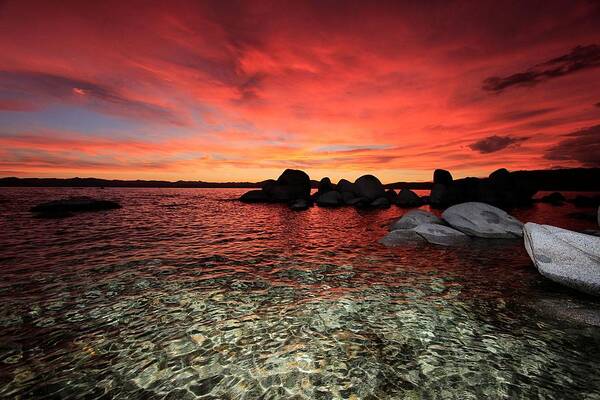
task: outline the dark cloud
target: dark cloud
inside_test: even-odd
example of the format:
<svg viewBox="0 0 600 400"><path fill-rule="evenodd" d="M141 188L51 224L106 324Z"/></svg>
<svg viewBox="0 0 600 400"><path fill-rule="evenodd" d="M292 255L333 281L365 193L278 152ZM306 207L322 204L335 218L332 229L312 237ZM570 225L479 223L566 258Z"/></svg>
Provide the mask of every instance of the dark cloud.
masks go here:
<svg viewBox="0 0 600 400"><path fill-rule="evenodd" d="M84 80L58 75L32 71L0 71L0 88L13 92L20 96L29 97L33 99L54 99L68 103L83 103L100 111L115 115L139 118L171 123L178 125L183 125L183 120L172 111L161 106L129 98L108 86Z"/></svg>
<svg viewBox="0 0 600 400"><path fill-rule="evenodd" d="M494 92L500 92L509 87L514 86L532 86L544 81L566 75L585 69L600 67L600 45L594 44L584 46L578 46L573 49L567 54L534 66L526 71L520 72L504 77L490 77L484 80L483 85L483 90Z"/></svg>
<svg viewBox="0 0 600 400"><path fill-rule="evenodd" d="M500 136L494 135L479 140L468 146L473 150L485 154L496 152L523 141L524 141L530 138L526 137L520 137Z"/></svg>
<svg viewBox="0 0 600 400"><path fill-rule="evenodd" d="M572 161L579 161L583 166L594 167L600 167L600 125L596 125L591 127L587 128L565 135L566 139L563 140L549 148L545 153L544 158L549 160Z"/></svg>
<svg viewBox="0 0 600 400"><path fill-rule="evenodd" d="M496 121L519 121L546 114L553 112L557 110L557 108L540 108L542 109L519 110L500 113L491 118Z"/></svg>

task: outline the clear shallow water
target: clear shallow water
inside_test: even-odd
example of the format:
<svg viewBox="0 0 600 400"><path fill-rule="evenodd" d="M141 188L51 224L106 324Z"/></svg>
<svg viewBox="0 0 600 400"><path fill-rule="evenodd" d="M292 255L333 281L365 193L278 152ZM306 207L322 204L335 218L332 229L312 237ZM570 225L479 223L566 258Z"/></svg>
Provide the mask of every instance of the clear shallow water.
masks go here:
<svg viewBox="0 0 600 400"><path fill-rule="evenodd" d="M306 212L293 212L279 205L247 205L232 201L243 189L2 189L0 208L0 397L10 398L269 399L444 399L515 398L600 399L600 327L580 323L597 318L600 302L550 283L535 272L520 241L477 241L465 248L446 248L427 245L388 249L376 243L387 231L387 222L405 212L395 207L381 211L313 208ZM121 201L123 209L56 220L33 219L27 209L38 202L70 195L90 195ZM594 223L566 217L567 213L586 209L541 205L512 213L520 219L575 229L594 228Z"/></svg>

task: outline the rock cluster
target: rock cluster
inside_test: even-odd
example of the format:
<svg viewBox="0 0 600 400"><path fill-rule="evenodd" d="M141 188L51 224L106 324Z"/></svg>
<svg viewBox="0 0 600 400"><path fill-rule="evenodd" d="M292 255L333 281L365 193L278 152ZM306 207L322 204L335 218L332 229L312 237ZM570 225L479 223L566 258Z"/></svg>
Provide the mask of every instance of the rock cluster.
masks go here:
<svg viewBox="0 0 600 400"><path fill-rule="evenodd" d="M58 218L71 216L75 212L84 212L110 210L120 208L120 204L114 201L106 200L100 200L85 196L80 196L46 202L38 205L36 205L29 210L37 215L35 216L46 218Z"/></svg>
<svg viewBox="0 0 600 400"><path fill-rule="evenodd" d="M430 204L437 208L442 208L456 204L473 201L508 207L530 204L532 200L532 196L537 192L537 188L530 182L517 176L502 168L491 173L488 178L466 178L454 180L450 172L440 169L434 170L433 185L430 196Z"/></svg>
<svg viewBox="0 0 600 400"><path fill-rule="evenodd" d="M287 203L292 209L299 210L306 209L314 203L321 207L355 206L361 208L386 208L393 204L405 207L416 207L423 204L422 199L412 191L404 188L399 194L391 189L386 190L378 178L372 175L364 175L360 177L353 183L345 179L341 179L336 185L327 177L318 182L317 191L311 195L310 190L311 181L308 175L302 171L288 169L276 180L269 180L264 183L262 189L249 191L240 197L241 201L249 203Z"/></svg>
<svg viewBox="0 0 600 400"><path fill-rule="evenodd" d="M431 213L421 210L412 210L393 223L390 228L391 232L379 241L386 246L395 246L422 241L445 246L465 244L469 241L470 237L493 238L517 238L522 236L522 223L502 210L484 203L476 202L468 202L449 207L440 218Z"/></svg>

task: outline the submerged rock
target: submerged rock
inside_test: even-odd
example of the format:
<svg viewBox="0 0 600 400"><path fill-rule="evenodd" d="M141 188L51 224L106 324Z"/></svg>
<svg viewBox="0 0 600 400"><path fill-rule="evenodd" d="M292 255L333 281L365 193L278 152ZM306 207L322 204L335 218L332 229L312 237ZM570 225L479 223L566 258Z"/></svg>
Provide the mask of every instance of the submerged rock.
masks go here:
<svg viewBox="0 0 600 400"><path fill-rule="evenodd" d="M547 225L541 225L533 223L527 223L524 227L525 247L535 266L542 275L553 281L589 294L600 295L600 238L571 231Z"/></svg>
<svg viewBox="0 0 600 400"><path fill-rule="evenodd" d="M72 215L73 212L84 212L108 210L121 208L120 204L114 201L106 200L100 200L85 196L80 196L78 197L72 197L65 199L56 200L40 204L31 208L30 211L42 217L63 217Z"/></svg>
<svg viewBox="0 0 600 400"><path fill-rule="evenodd" d="M459 245L467 243L470 238L463 233L447 226L433 223L424 223L414 228L413 231L417 233L430 243L447 246Z"/></svg>
<svg viewBox="0 0 600 400"><path fill-rule="evenodd" d="M450 226L472 236L487 238L514 238L521 237L523 224L515 218L500 209L484 203L476 202L468 202L451 206L443 212L442 217Z"/></svg>
<svg viewBox="0 0 600 400"><path fill-rule="evenodd" d="M550 194L542 197L539 201L541 202L550 204L555 205L562 205L566 199L565 198L561 193L557 192L554 192Z"/></svg>
<svg viewBox="0 0 600 400"><path fill-rule="evenodd" d="M426 223L435 224L443 224L443 221L438 217L431 213L421 210L411 210L405 214L399 219L393 223L390 227L390 231L396 230L409 229L415 228L419 225Z"/></svg>
<svg viewBox="0 0 600 400"><path fill-rule="evenodd" d="M414 192L408 189L402 189L398 195L397 204L401 207L417 207L423 204L423 200Z"/></svg>

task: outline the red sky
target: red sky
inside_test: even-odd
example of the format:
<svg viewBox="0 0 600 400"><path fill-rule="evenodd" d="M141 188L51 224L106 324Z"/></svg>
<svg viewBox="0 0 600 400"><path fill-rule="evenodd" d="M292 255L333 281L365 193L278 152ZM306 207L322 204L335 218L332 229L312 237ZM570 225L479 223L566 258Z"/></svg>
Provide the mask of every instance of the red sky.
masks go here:
<svg viewBox="0 0 600 400"><path fill-rule="evenodd" d="M311 177L354 178L365 173L374 173L383 181L430 180L433 168L447 168L456 176L484 175L501 166L511 170L600 165L600 3L596 1L313 1L212 1L0 1L0 176L94 177L217 181L258 180L277 176L287 166L306 170Z"/></svg>

